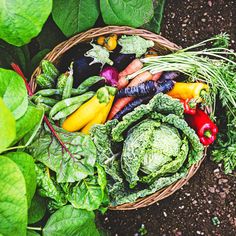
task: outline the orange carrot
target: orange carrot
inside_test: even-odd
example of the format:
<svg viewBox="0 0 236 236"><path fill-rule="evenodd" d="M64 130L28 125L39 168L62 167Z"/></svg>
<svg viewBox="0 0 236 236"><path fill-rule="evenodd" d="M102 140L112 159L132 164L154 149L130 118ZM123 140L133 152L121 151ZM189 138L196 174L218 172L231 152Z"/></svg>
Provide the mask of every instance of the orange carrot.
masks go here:
<svg viewBox="0 0 236 236"><path fill-rule="evenodd" d="M156 81L160 78L163 72L159 72L155 74L154 74L151 80Z"/></svg>
<svg viewBox="0 0 236 236"><path fill-rule="evenodd" d="M125 87L130 82L125 78L129 75L139 70L143 67L143 63L138 59L136 59L132 61L124 70L119 73L118 80L117 88L120 89Z"/></svg>
<svg viewBox="0 0 236 236"><path fill-rule="evenodd" d="M109 120L111 120L116 114L118 112L121 110L128 104L136 98L133 97L125 97L117 100L114 104L109 114L108 119ZM138 75L129 83L127 87L130 87L135 86L146 81L151 80L152 80L153 76L152 75L149 71L147 71Z"/></svg>

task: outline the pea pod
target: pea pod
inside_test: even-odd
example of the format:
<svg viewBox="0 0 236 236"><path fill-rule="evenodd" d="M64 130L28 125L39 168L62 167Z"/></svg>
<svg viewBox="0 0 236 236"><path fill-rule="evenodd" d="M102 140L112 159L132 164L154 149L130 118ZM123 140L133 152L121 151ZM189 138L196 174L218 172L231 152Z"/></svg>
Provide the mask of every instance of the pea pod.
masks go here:
<svg viewBox="0 0 236 236"><path fill-rule="evenodd" d="M76 90L78 94L82 94L89 90L90 87L98 82L102 80L104 80L104 78L100 76L93 76L91 77L90 77L81 83Z"/></svg>
<svg viewBox="0 0 236 236"><path fill-rule="evenodd" d="M73 84L73 70L74 69L70 68L69 74L64 87L62 95L62 99L65 99L71 97Z"/></svg>
<svg viewBox="0 0 236 236"><path fill-rule="evenodd" d="M52 107L43 103L39 103L38 105L39 107L43 108L45 114L48 115Z"/></svg>
<svg viewBox="0 0 236 236"><path fill-rule="evenodd" d="M58 101L55 99L41 96L40 94L39 96L35 96L32 98L33 100L36 104L40 104L42 103L50 106L54 106Z"/></svg>
<svg viewBox="0 0 236 236"><path fill-rule="evenodd" d="M42 66L43 73L50 77L54 82L57 77L58 77L59 73L58 69L54 66L52 62L45 60L44 59L41 63L41 68Z"/></svg>
<svg viewBox="0 0 236 236"><path fill-rule="evenodd" d="M61 95L63 91L64 90L56 89L42 89L44 90L40 90L34 94L37 95L35 96L40 95L46 97L56 95Z"/></svg>
<svg viewBox="0 0 236 236"><path fill-rule="evenodd" d="M60 111L66 108L76 104L85 102L86 101L91 98L94 94L94 92L88 92L76 97L65 99L56 103L52 108L50 112L49 117L52 118Z"/></svg>
<svg viewBox="0 0 236 236"><path fill-rule="evenodd" d="M63 109L61 110L53 116L51 118L54 120L59 120L68 116L71 114L81 106L83 102L81 102L76 104L63 108L65 109Z"/></svg>
<svg viewBox="0 0 236 236"><path fill-rule="evenodd" d="M39 74L41 75L38 75L36 79L36 83L42 88L53 88L54 83L53 82L51 78L44 74Z"/></svg>

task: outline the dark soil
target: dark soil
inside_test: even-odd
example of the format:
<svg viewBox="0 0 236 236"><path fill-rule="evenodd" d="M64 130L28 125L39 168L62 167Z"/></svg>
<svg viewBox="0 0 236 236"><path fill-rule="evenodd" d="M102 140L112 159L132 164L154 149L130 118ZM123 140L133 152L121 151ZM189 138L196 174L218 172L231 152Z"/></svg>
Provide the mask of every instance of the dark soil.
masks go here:
<svg viewBox="0 0 236 236"><path fill-rule="evenodd" d="M110 231L111 235L128 236L148 235L153 236L167 236L172 235L181 236L204 235L225 236L236 235L236 176L226 176L221 169L221 167L213 163L209 157L205 160L195 176L181 189L172 196L149 207L138 210L130 211L108 211L105 215L100 217L101 223L104 228ZM167 0L162 30L162 35L170 40L183 47L199 42L221 32L228 32L231 37L232 48L235 48L236 36L236 0Z"/></svg>

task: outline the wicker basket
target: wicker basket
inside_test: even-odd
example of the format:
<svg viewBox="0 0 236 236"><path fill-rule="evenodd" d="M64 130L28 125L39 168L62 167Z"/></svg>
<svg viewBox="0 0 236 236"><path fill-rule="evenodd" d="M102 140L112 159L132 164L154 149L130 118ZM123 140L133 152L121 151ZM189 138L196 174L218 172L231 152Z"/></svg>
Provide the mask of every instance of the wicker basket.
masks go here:
<svg viewBox="0 0 236 236"><path fill-rule="evenodd" d="M51 61L56 65L65 52L66 52L74 46L82 42L90 41L94 38L103 35L114 33L118 35L122 34L131 35L138 35L146 39L152 40L155 44L155 49L160 53L165 54L169 52L178 50L180 47L161 36L153 33L146 30L140 29L136 29L124 26L108 26L101 28L95 28L79 34L74 36L58 45L49 53L48 53L44 59ZM136 200L135 202L123 204L118 206L108 208L111 210L131 210L146 207L167 197L171 195L189 181L190 178L195 174L206 155L206 148L203 157L199 162L191 166L186 177L179 180L173 184L160 190L153 194L143 198ZM39 66L33 73L31 77L30 83L33 93L36 89L36 85L35 80L37 76L42 72Z"/></svg>

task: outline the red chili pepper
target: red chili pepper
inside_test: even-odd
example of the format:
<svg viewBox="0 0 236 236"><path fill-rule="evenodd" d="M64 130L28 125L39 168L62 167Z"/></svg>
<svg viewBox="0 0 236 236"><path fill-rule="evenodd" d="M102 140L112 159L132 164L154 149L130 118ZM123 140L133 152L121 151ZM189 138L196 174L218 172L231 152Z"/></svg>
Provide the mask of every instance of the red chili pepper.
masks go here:
<svg viewBox="0 0 236 236"><path fill-rule="evenodd" d="M203 111L198 108L196 110L196 114L192 115L186 115L185 118L190 127L194 129L196 132L199 138L201 143L205 146L207 146L211 144L215 141L216 137L217 132L218 134L218 129L216 125L212 122L209 116Z"/></svg>
<svg viewBox="0 0 236 236"><path fill-rule="evenodd" d="M180 102L183 104L184 108L184 113L187 114L193 115L196 114L197 102L193 99L188 99L184 100L180 99Z"/></svg>

